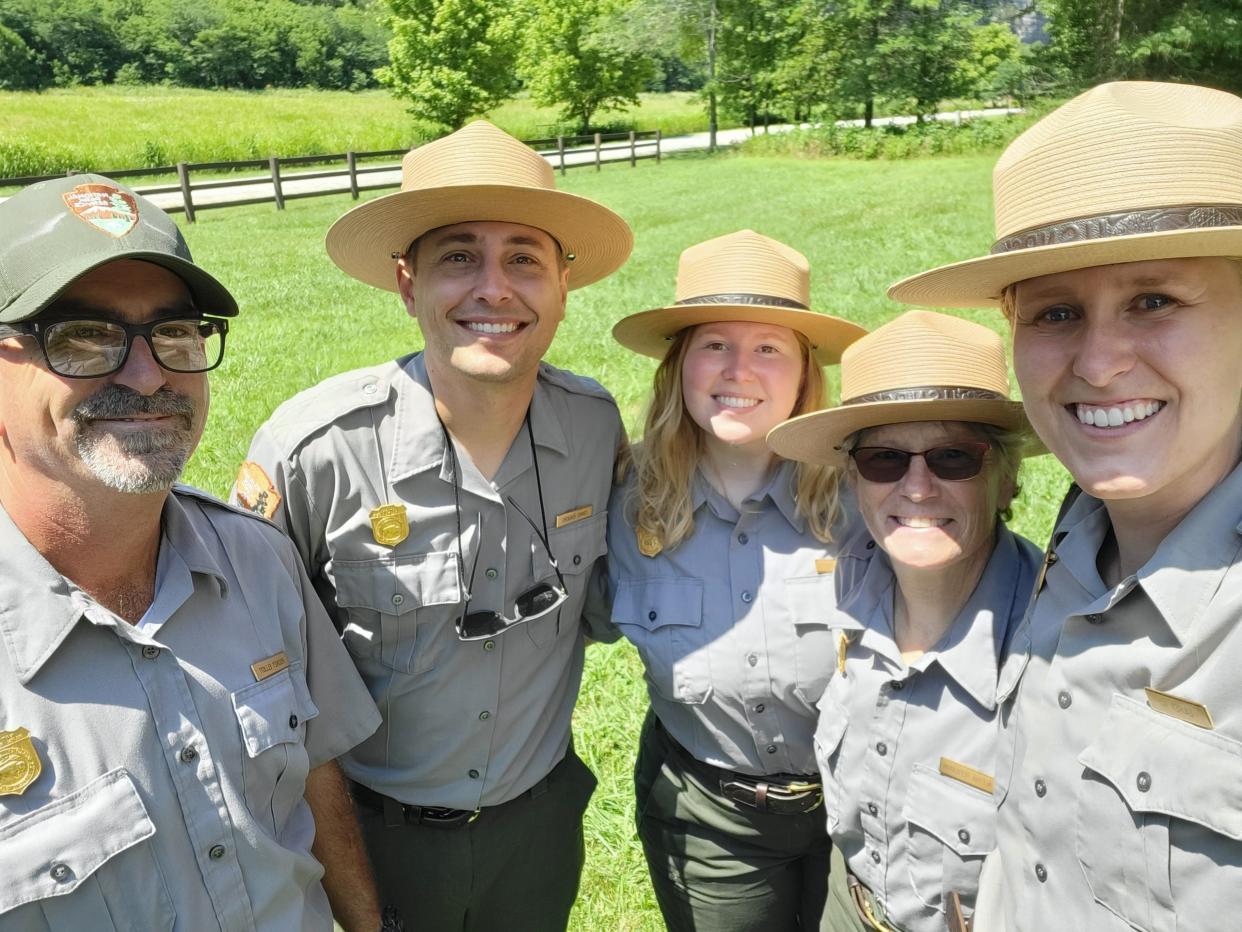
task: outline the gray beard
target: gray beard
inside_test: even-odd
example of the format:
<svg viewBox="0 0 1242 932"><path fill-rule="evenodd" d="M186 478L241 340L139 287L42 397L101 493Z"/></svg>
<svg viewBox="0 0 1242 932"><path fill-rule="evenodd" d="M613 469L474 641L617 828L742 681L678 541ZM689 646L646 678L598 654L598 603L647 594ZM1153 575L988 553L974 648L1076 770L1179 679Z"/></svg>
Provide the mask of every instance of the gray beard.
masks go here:
<svg viewBox="0 0 1242 932"><path fill-rule="evenodd" d="M196 411L194 403L190 398L165 388L148 397L121 386L109 385L78 405L72 414L78 428L74 437L77 453L88 470L108 488L128 494L141 494L166 491L177 481L193 449L193 422ZM140 433L117 435L95 428L95 419L127 417L137 414L159 414L180 417L181 424L174 427L151 428Z"/></svg>

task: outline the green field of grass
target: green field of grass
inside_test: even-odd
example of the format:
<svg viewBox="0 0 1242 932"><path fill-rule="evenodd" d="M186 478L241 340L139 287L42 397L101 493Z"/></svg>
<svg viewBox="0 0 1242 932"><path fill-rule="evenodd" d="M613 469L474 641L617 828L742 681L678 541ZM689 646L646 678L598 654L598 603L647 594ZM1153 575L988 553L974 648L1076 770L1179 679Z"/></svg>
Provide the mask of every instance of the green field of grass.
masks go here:
<svg viewBox="0 0 1242 932"><path fill-rule="evenodd" d="M271 157L402 148L432 136L387 91L341 92L309 90L219 91L181 88L108 86L29 92L0 91L0 178L57 173L66 169L97 170L166 166L178 162L229 161ZM617 129L663 130L667 134L680 134L708 128L702 101L694 93L643 94L639 107L623 112L602 112L595 117L598 124ZM500 106L488 117L513 134L526 140L575 131L559 122L556 109L535 107L528 99L520 98Z"/></svg>
<svg viewBox="0 0 1242 932"><path fill-rule="evenodd" d="M608 330L623 315L672 300L678 253L695 242L748 226L803 250L811 261L813 306L875 327L903 310L883 296L888 282L940 262L982 254L992 241L989 196L992 155L881 163L725 156L681 158L572 174L557 181L566 189L604 201L627 218L637 233L634 256L617 275L570 296L568 313L550 353L550 362L593 376L614 391L632 434L637 431L655 363L614 345ZM224 495L255 429L287 396L336 372L389 359L421 346L418 330L394 296L349 279L332 265L323 250L323 235L334 218L353 205L346 196L294 202L283 214L264 206L211 211L185 230L197 260L231 286L244 309L231 330L226 363L212 375L213 405L204 441L189 467L187 480ZM631 770L646 700L640 665L632 649L624 644L591 648L575 722L577 748L601 782L587 814L587 864L572 928L586 932L621 932L661 929L633 825ZM1043 543L1067 478L1060 466L1045 456L1026 464L1015 519L1016 529ZM1003 321L996 310L962 313L1003 332Z"/></svg>

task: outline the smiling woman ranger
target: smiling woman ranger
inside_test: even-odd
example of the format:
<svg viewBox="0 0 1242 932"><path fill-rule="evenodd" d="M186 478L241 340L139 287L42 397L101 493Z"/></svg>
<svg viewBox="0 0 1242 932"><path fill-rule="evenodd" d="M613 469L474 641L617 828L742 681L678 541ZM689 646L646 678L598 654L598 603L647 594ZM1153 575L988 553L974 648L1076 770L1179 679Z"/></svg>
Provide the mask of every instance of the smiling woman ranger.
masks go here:
<svg viewBox="0 0 1242 932"><path fill-rule="evenodd" d="M830 622L837 646L833 675L823 695L815 742L834 854L824 932L903 929L907 932L943 932L947 920L971 913L980 869L994 837L995 809L990 795L996 743L996 686L1001 649L1027 606L1039 563L1039 549L1004 526L1021 457L1035 451L1020 403L1010 401L1005 354L1000 336L977 324L927 311L910 311L852 345L842 358L842 404L836 409L804 415L774 429L767 440L774 451L791 459L846 467L865 525L843 542L836 575L837 607Z"/></svg>
<svg viewBox="0 0 1242 932"><path fill-rule="evenodd" d="M989 256L922 273L893 287L894 298L949 305L1002 304L1013 326L1015 368L1031 423L1078 483L1052 538L1043 588L1013 643L1001 679L1003 738L997 765L998 851L979 896L979 929L1205 930L1235 927L1242 907L1242 698L1236 673L1242 660L1242 470L1242 280L1235 257L1242 254L1242 98L1205 88L1153 83L1118 83L1098 86L1055 111L1012 143L994 170L998 240Z"/></svg>
<svg viewBox="0 0 1242 932"><path fill-rule="evenodd" d="M843 348L866 332L849 321L809 311L809 268L803 255L778 242L746 230L692 246L680 258L676 305L628 316L613 329L615 339L634 351L661 358L642 443L634 448L634 467L609 504L609 555L614 625L637 646L645 665L651 703L635 773L639 831L663 917L672 931L777 932L814 928L824 904L829 851L811 745L815 706L834 657L824 613L832 598L833 539L841 526L836 469L798 466L773 457L763 441L768 430L788 417L817 409L825 403L821 366L837 362Z"/></svg>

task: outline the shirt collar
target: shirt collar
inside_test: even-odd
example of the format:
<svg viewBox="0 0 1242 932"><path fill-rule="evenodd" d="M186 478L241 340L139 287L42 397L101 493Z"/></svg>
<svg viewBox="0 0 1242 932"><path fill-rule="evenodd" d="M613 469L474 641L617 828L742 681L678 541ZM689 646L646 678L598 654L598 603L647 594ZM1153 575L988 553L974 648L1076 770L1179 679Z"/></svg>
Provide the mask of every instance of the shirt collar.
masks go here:
<svg viewBox="0 0 1242 932"><path fill-rule="evenodd" d="M795 498L796 464L789 461L781 461L764 486L742 504L757 504L760 511L769 500L797 533L804 533L805 521L798 511ZM740 515L730 502L714 488L707 478L700 463L693 478L691 494L692 510L696 511L706 503L718 518L731 524L736 523Z"/></svg>
<svg viewBox="0 0 1242 932"><path fill-rule="evenodd" d="M443 481L452 482L452 465L446 449L423 354L417 353L405 359L388 388L397 395L389 461L389 482L394 483L415 474L434 468L438 470ZM556 400L552 396L544 375L545 364L541 362L530 410L530 421L536 445L567 457L569 453L567 438ZM495 478L495 485L501 488L531 467L530 449L523 425Z"/></svg>
<svg viewBox="0 0 1242 932"><path fill-rule="evenodd" d="M0 507L0 546L5 554L5 570L0 575L0 638L9 654L13 669L23 686L32 679L66 639L83 614L80 589L56 571L24 536L4 510ZM166 546L173 548L191 572L208 575L216 579L221 596L227 594L227 581L217 562L187 517L185 504L177 494L170 494L165 503L162 516L161 554ZM155 594L154 604L160 601L162 591Z"/></svg>

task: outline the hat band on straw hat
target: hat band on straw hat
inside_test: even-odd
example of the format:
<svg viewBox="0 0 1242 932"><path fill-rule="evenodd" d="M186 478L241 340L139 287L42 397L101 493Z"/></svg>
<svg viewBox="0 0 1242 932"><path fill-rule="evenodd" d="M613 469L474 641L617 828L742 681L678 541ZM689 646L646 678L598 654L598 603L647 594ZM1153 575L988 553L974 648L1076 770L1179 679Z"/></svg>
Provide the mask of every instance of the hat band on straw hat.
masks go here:
<svg viewBox="0 0 1242 932"><path fill-rule="evenodd" d="M935 400L940 401L972 400L1003 401L1007 402L1011 400L1005 394L985 389L950 386L925 386L881 391L842 400L841 406L865 404Z"/></svg>
<svg viewBox="0 0 1242 932"><path fill-rule="evenodd" d="M1196 229L1242 226L1242 207L1219 205L1198 205L1177 207L1145 209L1104 214L1052 224L1028 230L997 241L990 251L994 255L1025 249L1115 237Z"/></svg>
<svg viewBox="0 0 1242 932"><path fill-rule="evenodd" d="M715 305L748 305L777 307L800 310L809 310L808 305L788 298L748 293L718 293L682 299L675 302L675 306L682 306L708 304Z"/></svg>

